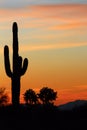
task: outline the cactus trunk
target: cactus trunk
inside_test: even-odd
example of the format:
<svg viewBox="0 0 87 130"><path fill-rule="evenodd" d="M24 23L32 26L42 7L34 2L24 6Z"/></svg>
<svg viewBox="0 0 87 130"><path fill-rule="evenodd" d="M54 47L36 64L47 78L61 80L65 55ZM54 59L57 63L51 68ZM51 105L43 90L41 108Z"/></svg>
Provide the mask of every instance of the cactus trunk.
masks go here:
<svg viewBox="0 0 87 130"><path fill-rule="evenodd" d="M4 55L5 69L7 76L9 76L11 78L12 82L12 104L16 106L19 105L20 101L20 80L22 75L24 75L27 69L28 64L28 60L29 59L25 58L22 66L22 58L23 57L19 56L18 51L18 29L17 24L15 21L13 24L13 30L12 28L13 32L13 66L12 64L13 68L13 69L12 73L11 70L9 58L9 50L8 46L5 46L4 49Z"/></svg>
<svg viewBox="0 0 87 130"><path fill-rule="evenodd" d="M17 107L19 105L20 99L20 76L19 78L13 77L12 80L12 104L15 104Z"/></svg>

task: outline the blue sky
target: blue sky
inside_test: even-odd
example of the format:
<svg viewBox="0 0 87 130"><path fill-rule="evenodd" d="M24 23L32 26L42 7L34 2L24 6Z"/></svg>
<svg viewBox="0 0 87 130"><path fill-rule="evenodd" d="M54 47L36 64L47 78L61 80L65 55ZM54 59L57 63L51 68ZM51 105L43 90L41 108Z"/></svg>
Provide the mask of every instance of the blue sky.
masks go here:
<svg viewBox="0 0 87 130"><path fill-rule="evenodd" d="M68 4L66 3L70 4L68 3L72 4L75 3L79 4L77 3L83 4L87 4L87 0L12 0L14 1L10 0L1 0L0 3L0 8L8 8L21 7L31 5L45 4Z"/></svg>

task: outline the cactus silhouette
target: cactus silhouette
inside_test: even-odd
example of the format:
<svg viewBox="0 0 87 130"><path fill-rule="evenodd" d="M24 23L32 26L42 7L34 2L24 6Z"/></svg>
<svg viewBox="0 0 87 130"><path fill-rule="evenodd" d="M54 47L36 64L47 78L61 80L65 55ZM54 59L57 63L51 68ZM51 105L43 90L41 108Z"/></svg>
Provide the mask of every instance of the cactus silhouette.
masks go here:
<svg viewBox="0 0 87 130"><path fill-rule="evenodd" d="M15 23L14 21L12 30L13 32L13 66L12 64L13 71L11 71L10 63L9 58L9 47L6 45L5 44L4 51L4 57L5 69L7 76L11 78L12 84L12 104L16 106L19 105L20 99L20 80L22 75L24 75L27 69L28 65L28 60L29 59L25 58L23 64L22 62L22 58L23 57L19 56L18 51L19 50L18 45L18 29L16 21Z"/></svg>

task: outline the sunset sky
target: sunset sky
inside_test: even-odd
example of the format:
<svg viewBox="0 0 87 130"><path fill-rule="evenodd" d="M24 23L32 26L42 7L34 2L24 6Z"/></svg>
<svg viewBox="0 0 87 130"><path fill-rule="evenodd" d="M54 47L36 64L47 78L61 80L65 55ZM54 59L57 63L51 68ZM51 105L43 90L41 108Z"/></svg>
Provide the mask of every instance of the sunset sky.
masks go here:
<svg viewBox="0 0 87 130"><path fill-rule="evenodd" d="M4 55L3 53L5 45L8 45L10 49L10 54L11 66L12 64L12 24L15 20L18 24L19 30L18 38L19 36L19 53L23 58L27 57L29 60L29 64L28 69L25 75L21 79L21 97L23 97L22 93L23 94L27 89L31 88L38 92L42 87L47 86L54 89L56 91L58 91L58 98L56 102L57 105L65 103L71 101L81 99L87 99L87 0L72 0L71 2L68 0L54 0L13 0L15 1L9 0L1 0L0 3L0 86L5 87L9 95L11 91L11 79L6 75L4 67Z"/></svg>

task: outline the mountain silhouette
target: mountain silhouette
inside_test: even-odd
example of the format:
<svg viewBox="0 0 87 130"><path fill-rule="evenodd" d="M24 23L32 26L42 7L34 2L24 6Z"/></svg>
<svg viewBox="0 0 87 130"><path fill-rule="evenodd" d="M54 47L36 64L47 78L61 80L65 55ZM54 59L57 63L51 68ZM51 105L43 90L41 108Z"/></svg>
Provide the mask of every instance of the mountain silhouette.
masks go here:
<svg viewBox="0 0 87 130"><path fill-rule="evenodd" d="M87 100L77 100L72 102L71 102L58 106L58 109L61 110L68 110L66 111L71 110L78 108L83 107L87 105Z"/></svg>

